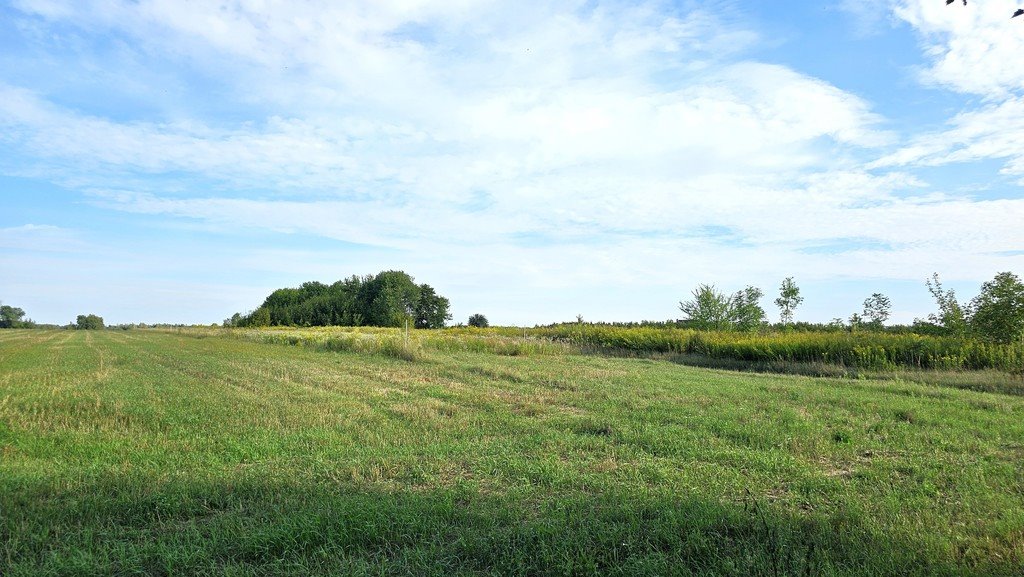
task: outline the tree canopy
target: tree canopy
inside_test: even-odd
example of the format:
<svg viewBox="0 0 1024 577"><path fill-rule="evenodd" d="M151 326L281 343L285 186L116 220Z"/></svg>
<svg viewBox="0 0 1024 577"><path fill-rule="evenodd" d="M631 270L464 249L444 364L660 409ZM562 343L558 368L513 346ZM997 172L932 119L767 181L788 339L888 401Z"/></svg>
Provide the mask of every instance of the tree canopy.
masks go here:
<svg viewBox="0 0 1024 577"><path fill-rule="evenodd" d="M271 293L259 308L247 315L236 314L223 322L227 326L372 326L393 327L402 326L407 320L417 328L442 328L450 318L448 299L438 294L429 284L417 285L412 277L401 271L384 271L376 275L352 276L329 285L314 281L304 283L297 288L282 288Z"/></svg>
<svg viewBox="0 0 1024 577"><path fill-rule="evenodd" d="M926 281L926 285L935 300L939 310L938 314L932 314L928 315L928 321L934 325L941 328L946 334L961 337L967 333L967 318L963 309L959 302L953 289L946 290L942 286L938 273L933 273L932 278Z"/></svg>
<svg viewBox="0 0 1024 577"><path fill-rule="evenodd" d="M780 296L774 301L776 305L780 310L780 321L783 325L793 323L794 311L804 300L800 294L800 290L794 281L792 277L787 277L783 281L780 287Z"/></svg>
<svg viewBox="0 0 1024 577"><path fill-rule="evenodd" d="M866 319L867 323L874 328L881 328L891 315L891 301L888 297L881 293L874 293L864 301L863 308L862 319Z"/></svg>
<svg viewBox="0 0 1024 577"><path fill-rule="evenodd" d="M13 307L9 305L0 305L0 328L29 328L35 325L31 320L23 320L26 313L23 309L17 307Z"/></svg>
<svg viewBox="0 0 1024 577"><path fill-rule="evenodd" d="M996 275L994 279L983 284L980 294L970 302L970 324L973 331L980 336L999 342L1007 343L1020 340L1024 342L1024 284L1019 277L1009 272L1003 272Z"/></svg>
<svg viewBox="0 0 1024 577"><path fill-rule="evenodd" d="M765 321L765 312L758 302L763 295L761 289L751 286L730 296L721 293L712 285L701 284L692 293L693 299L679 303L679 308L687 317L687 322L691 327L704 330L752 330L762 325Z"/></svg>
<svg viewBox="0 0 1024 577"><path fill-rule="evenodd" d="M75 328L79 330L101 330L105 327L103 318L94 314L89 314L87 315L78 315L76 321Z"/></svg>

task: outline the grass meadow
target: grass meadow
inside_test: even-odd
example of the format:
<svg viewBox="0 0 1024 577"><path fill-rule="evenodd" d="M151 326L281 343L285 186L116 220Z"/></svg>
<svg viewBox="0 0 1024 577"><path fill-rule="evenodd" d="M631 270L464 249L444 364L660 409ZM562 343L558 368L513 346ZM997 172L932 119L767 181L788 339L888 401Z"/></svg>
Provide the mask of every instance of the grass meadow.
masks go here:
<svg viewBox="0 0 1024 577"><path fill-rule="evenodd" d="M585 355L577 344L505 334L416 333L407 341L400 332L260 331L48 331L0 330L0 576L61 575L1021 575L1024 560L1024 396L890 380L842 379L711 370L659 359Z"/></svg>

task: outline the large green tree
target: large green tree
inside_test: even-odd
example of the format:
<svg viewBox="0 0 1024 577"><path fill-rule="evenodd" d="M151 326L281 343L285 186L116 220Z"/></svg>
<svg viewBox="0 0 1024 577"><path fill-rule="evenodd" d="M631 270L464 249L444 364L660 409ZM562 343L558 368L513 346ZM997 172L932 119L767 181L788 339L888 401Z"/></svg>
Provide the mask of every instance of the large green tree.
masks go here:
<svg viewBox="0 0 1024 577"><path fill-rule="evenodd" d="M984 338L1005 343L1019 341L1024 342L1024 283L1015 275L1009 272L1003 272L996 275L994 279L983 284L980 294L970 302L970 326L974 333Z"/></svg>
<svg viewBox="0 0 1024 577"><path fill-rule="evenodd" d="M373 326L400 327L408 320L413 319L418 301L420 289L411 276L401 271L384 271L363 283L358 296L359 308L364 312L366 324Z"/></svg>
<svg viewBox="0 0 1024 577"><path fill-rule="evenodd" d="M75 327L79 330L100 330L105 327L103 318L94 314L89 314L87 315L78 315L76 321Z"/></svg>
<svg viewBox="0 0 1024 577"><path fill-rule="evenodd" d="M414 310L414 324L415 328L429 329L434 328L443 328L448 320L451 320L452 316L449 312L449 299L439 295L430 285L422 284L419 288L419 293Z"/></svg>
<svg viewBox="0 0 1024 577"><path fill-rule="evenodd" d="M25 315L25 311L20 308L14 307L7 305L0 305L0 328L21 328L27 324L23 319Z"/></svg>
<svg viewBox="0 0 1024 577"><path fill-rule="evenodd" d="M228 326L325 326L332 325L355 326L365 325L399 327L407 322L418 328L441 328L451 317L449 312L450 302L427 284L417 285L411 276L401 271L386 271L378 274L361 277L355 275L329 285L314 281L303 283L299 288L284 288L273 291L259 308L245 316L237 315L225 321Z"/></svg>

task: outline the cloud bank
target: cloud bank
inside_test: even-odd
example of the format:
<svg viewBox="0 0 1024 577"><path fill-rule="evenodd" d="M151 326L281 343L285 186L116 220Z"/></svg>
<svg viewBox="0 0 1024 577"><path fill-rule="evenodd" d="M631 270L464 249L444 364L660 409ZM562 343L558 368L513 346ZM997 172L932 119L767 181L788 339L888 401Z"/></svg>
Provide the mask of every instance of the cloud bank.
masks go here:
<svg viewBox="0 0 1024 577"><path fill-rule="evenodd" d="M1004 1L954 12L933 2L899 2L890 13L916 33L926 60L917 77L926 85L979 99L928 132L901 133L862 96L787 65L758 58L766 38L728 2L685 4L598 2L246 2L198 3L183 10L179 2L22 0L14 4L20 31L55 69L80 71L60 83L36 81L28 74L0 79L0 146L9 153L0 168L6 174L58 183L104 211L198 224L229 237L233 230L309 236L363 247L338 263L337 276L401 266L429 283L443 277L459 300L488 305L478 294L498 285L518 287L498 322L542 322L566 313L521 295L592 294L611 318L672 317L675 301L697 282L774 286L784 275L819 281L842 279L922 280L935 270L952 279L981 279L1021 263L1023 201L1017 188L994 195L951 189L925 172L931 168L997 160L1008 178L1022 175L1022 67L1012 64L1024 35L1007 33ZM284 268L314 267L321 250L310 247L280 260ZM620 290L645 291L651 301L615 304ZM115 110L87 97L96 91L119 103Z"/></svg>

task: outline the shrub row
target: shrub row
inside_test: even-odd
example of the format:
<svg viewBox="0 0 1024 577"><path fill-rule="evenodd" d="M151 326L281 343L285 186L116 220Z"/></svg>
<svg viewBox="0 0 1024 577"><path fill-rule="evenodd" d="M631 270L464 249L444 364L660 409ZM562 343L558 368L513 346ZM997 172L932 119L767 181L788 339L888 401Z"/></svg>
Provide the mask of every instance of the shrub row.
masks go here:
<svg viewBox="0 0 1024 577"><path fill-rule="evenodd" d="M414 360L421 357L426 350L445 352L475 352L514 356L571 354L587 350L622 351L640 355L671 353L756 363L810 363L861 369L888 370L903 368L946 370L996 370L1024 375L1024 345L995 343L963 338L872 332L769 332L763 333L713 332L663 327L618 327L606 325L565 324L525 329L512 327L480 328L452 328L441 330L413 330L407 337L400 329L328 327L233 330L235 336L261 342L381 355Z"/></svg>
<svg viewBox="0 0 1024 577"><path fill-rule="evenodd" d="M778 361L835 364L843 366L870 369L891 369L901 367L952 370L973 370L994 369L1018 373L1024 371L1024 347L1019 344L1000 344L968 339L918 335L869 332L837 333L831 332L780 332L766 333L712 332L665 328L624 328L604 326L568 324L529 330L530 334L592 347L626 350L639 353L679 353L745 361L768 362Z"/></svg>

